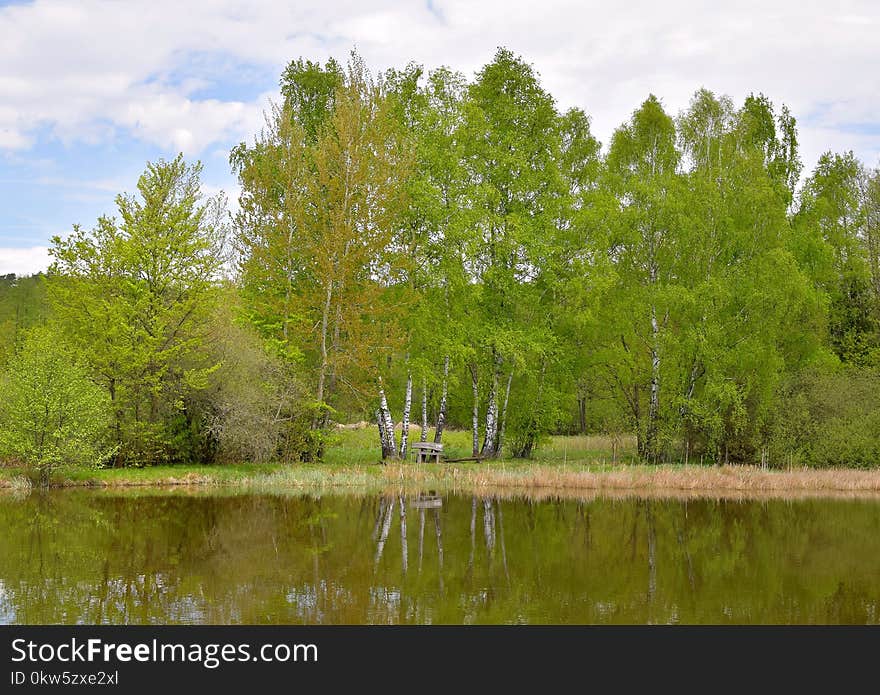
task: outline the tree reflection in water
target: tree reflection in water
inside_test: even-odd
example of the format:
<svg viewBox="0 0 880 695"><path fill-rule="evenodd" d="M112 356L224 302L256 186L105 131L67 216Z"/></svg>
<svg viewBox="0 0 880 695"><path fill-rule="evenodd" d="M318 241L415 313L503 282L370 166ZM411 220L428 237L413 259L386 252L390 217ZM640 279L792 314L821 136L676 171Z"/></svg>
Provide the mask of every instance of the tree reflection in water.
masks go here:
<svg viewBox="0 0 880 695"><path fill-rule="evenodd" d="M516 622L559 623L657 622L710 623L875 623L880 621L880 503L874 500L741 501L653 499L534 500L434 494L377 496L221 493L216 490L125 493L71 490L24 496L0 495L0 621L28 623L493 623Z"/></svg>

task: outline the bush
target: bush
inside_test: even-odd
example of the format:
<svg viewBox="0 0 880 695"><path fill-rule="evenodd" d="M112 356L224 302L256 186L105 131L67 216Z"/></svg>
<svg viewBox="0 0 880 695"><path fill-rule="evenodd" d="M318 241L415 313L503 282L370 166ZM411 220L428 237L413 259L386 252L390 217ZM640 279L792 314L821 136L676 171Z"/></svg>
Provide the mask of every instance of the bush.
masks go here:
<svg viewBox="0 0 880 695"><path fill-rule="evenodd" d="M840 367L836 369L814 370L800 375L789 382L782 392L772 432L771 447L771 462L778 466L797 465L816 467L833 466L867 468L880 467L880 372L870 369Z"/></svg>
<svg viewBox="0 0 880 695"><path fill-rule="evenodd" d="M109 404L105 393L88 378L88 373L71 351L50 328L40 327L28 331L10 361L3 385L4 398L0 404L0 452L37 470L41 483L47 484L51 472L58 467L68 465L94 465L102 459L100 441L108 421Z"/></svg>
<svg viewBox="0 0 880 695"><path fill-rule="evenodd" d="M201 461L235 462L246 461L256 462L314 460L319 442L313 442L310 427L312 414L304 397L304 390L291 365L281 358L268 352L253 331L234 323L228 307L220 307L214 325L211 346L211 359L221 366L210 376L208 387L194 394L187 400L187 415L198 427L198 443Z"/></svg>

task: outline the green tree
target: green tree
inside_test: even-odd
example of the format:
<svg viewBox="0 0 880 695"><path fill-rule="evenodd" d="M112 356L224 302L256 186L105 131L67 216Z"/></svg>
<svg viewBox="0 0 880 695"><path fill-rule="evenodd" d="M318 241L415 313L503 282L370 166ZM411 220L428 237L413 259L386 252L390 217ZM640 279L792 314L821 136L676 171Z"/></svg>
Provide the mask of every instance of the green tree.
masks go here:
<svg viewBox="0 0 880 695"><path fill-rule="evenodd" d="M676 131L673 119L665 113L658 99L652 95L636 111L629 122L614 132L607 159L607 184L617 197L619 210L608 230L604 251L613 262L616 284L602 320L615 328L615 339L606 343L610 350L607 362L611 377L628 404L638 436L640 455L654 457L659 451L661 380L670 325L670 286L674 284L679 254L682 179L678 171L680 154L676 146ZM648 391L646 408L643 394Z"/></svg>
<svg viewBox="0 0 880 695"><path fill-rule="evenodd" d="M37 470L41 484L47 484L52 471L62 466L96 465L107 455L101 448L101 439L108 421L109 402L105 392L90 380L88 368L80 362L76 354L55 331L45 326L25 331L18 350L9 362L7 375L2 383L4 396L0 404L0 452Z"/></svg>
<svg viewBox="0 0 880 695"><path fill-rule="evenodd" d="M486 394L484 439L479 453L490 458L500 454L500 427L505 418L506 386L517 367L528 365L541 385L547 368L550 335L543 330L546 326L529 324L542 302L536 279L543 250L553 245L556 234L556 206L563 182L558 170L557 157L561 147L559 120L552 97L543 89L532 66L502 47L469 87L463 128L465 166L468 178L468 234L462 241L462 259L471 296L457 308L467 313L468 362L473 384L475 424L480 385Z"/></svg>
<svg viewBox="0 0 880 695"><path fill-rule="evenodd" d="M22 331L45 322L48 317L48 307L43 274L39 273L31 276L17 276L13 274L0 277L0 370L12 354L19 336Z"/></svg>
<svg viewBox="0 0 880 695"><path fill-rule="evenodd" d="M118 448L117 463L143 464L198 459L198 423L193 421L186 407L189 394L206 386L206 377L216 368L203 351L224 259L225 206L222 198L202 200L200 190L201 164L187 165L181 157L148 165L138 182L138 195L117 196L119 218L101 217L91 233L77 226L68 238L53 237L51 252L55 259L47 281L53 308L70 341L110 396L114 417L114 440Z"/></svg>
<svg viewBox="0 0 880 695"><path fill-rule="evenodd" d="M796 162L797 150L753 134L750 123L755 117L752 101L737 111L729 100L701 89L677 122L665 115L656 99L649 99L626 126L616 132L607 160L608 187L617 197L617 211L610 215L600 254L610 262L612 280L596 317L596 346L598 362L627 409L638 435L640 455L654 460L681 444L684 458L697 448L716 460L750 460L765 446L775 390L784 374L805 364L818 349L822 304L796 263L790 226L786 214L789 196L778 177L779 157L767 155L783 151Z"/></svg>
<svg viewBox="0 0 880 695"><path fill-rule="evenodd" d="M817 286L829 295L829 329L831 346L842 360L859 364L868 364L872 352L880 346L876 307L876 298L872 285L868 223L868 208L863 202L865 171L851 151L842 155L827 152L821 156L814 172L806 182L800 196L800 205L795 218L801 262Z"/></svg>
<svg viewBox="0 0 880 695"><path fill-rule="evenodd" d="M255 326L287 356L302 361L312 383L315 406L313 428L319 430L328 423L330 410L338 404L340 387L364 407L373 401L379 369L392 353L398 340L396 326L407 297L400 290L400 265L405 256L395 241L412 159L384 85L373 80L359 56L353 55L330 100L324 87L337 78L335 64L329 64L322 79L306 79L302 71L316 77L317 67L294 62L284 77L304 85L295 99L289 99L270 116L269 127L252 147L238 146L232 156L243 190L237 225L245 305ZM303 125L315 120L322 113L322 122L314 127L314 139ZM326 104L316 111L310 109L316 103Z"/></svg>

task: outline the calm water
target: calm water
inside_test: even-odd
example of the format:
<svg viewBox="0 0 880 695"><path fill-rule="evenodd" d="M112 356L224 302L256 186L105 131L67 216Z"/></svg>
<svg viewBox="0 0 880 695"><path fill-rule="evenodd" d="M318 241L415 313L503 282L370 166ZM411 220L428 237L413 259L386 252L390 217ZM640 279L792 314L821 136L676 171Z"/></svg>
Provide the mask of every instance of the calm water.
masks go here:
<svg viewBox="0 0 880 695"><path fill-rule="evenodd" d="M877 623L880 619L880 501L822 500L788 501L633 500L545 501L479 499L445 495L439 508L413 498L341 496L307 497L273 495L175 494L118 495L91 491L61 491L20 497L0 495L0 623L644 623Z"/></svg>

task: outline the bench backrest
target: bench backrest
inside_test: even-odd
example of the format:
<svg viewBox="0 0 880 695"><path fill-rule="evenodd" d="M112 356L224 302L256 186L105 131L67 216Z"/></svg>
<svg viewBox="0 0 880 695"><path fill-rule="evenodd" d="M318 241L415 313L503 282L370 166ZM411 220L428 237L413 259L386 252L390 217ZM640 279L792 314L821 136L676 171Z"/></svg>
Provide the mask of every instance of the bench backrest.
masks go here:
<svg viewBox="0 0 880 695"><path fill-rule="evenodd" d="M443 447L442 444L427 442L416 442L411 445L414 449L417 449L427 451L442 451Z"/></svg>

